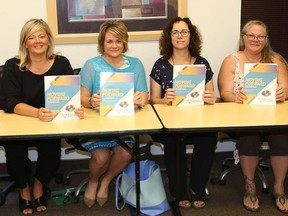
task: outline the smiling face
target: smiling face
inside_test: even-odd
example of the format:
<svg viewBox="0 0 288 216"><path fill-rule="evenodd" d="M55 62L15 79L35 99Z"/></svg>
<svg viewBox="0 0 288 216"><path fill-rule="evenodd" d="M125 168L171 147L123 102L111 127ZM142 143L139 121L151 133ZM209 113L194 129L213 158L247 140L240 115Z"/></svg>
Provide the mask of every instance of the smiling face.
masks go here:
<svg viewBox="0 0 288 216"><path fill-rule="evenodd" d="M25 45L26 47L29 51L30 55L33 55L46 54L49 44L49 39L44 29L42 29L38 31L29 36L26 41Z"/></svg>
<svg viewBox="0 0 288 216"><path fill-rule="evenodd" d="M260 25L256 25L256 24L248 28L246 34L244 35L243 36L245 47L245 49L255 53L261 52L262 50L265 46L267 42L267 33L264 27Z"/></svg>
<svg viewBox="0 0 288 216"><path fill-rule="evenodd" d="M124 46L123 41L116 37L108 31L107 31L105 36L104 45L104 55L109 58L116 58L122 55L124 48Z"/></svg>
<svg viewBox="0 0 288 216"><path fill-rule="evenodd" d="M173 24L173 27L171 31L171 36L172 44L175 50L176 49L188 49L189 44L190 40L190 35L188 26L184 21L180 21ZM187 32L188 30L188 34L186 34ZM179 32L178 33L178 34L175 33Z"/></svg>

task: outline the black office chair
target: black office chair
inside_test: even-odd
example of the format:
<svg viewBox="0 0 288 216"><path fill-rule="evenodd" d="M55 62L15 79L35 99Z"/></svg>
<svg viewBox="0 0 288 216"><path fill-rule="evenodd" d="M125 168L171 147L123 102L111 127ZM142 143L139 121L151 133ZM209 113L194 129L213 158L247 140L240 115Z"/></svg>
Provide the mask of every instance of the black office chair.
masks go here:
<svg viewBox="0 0 288 216"><path fill-rule="evenodd" d="M9 183L3 187L5 188L0 189L0 206L5 204L6 198L9 193L13 191L16 187L16 183L14 182L9 174L4 174L4 173L0 175L0 181L4 181ZM2 91L1 87L3 74L4 65L1 65L0 68L0 91ZM1 110L3 108L1 107L0 107ZM0 144L1 146L1 142Z"/></svg>
<svg viewBox="0 0 288 216"><path fill-rule="evenodd" d="M226 184L226 180L225 178L228 174L238 170L242 170L239 163L236 164L234 163L235 159L234 157L228 157L230 158L225 158L222 162L221 166L223 171L219 174L221 175L211 178L210 182L213 184L219 183L220 185L224 185ZM259 163L256 170L256 173L260 180L262 184L262 193L269 193L269 189L267 180L264 173L263 174L263 170L266 170L270 168L270 164L263 158L260 158ZM235 143L236 150L237 149L237 145L238 139L233 133L227 133L219 132L218 140L221 143L228 141L231 141ZM262 136L262 142L261 150L264 150L263 151L267 150L267 143L264 136L263 138Z"/></svg>

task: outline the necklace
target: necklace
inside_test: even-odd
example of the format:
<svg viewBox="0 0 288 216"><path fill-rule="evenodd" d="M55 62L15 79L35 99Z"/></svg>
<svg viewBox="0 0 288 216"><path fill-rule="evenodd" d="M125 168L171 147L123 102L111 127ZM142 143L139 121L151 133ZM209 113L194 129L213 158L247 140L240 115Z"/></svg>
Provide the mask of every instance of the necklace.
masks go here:
<svg viewBox="0 0 288 216"><path fill-rule="evenodd" d="M173 58L173 56L171 56L171 60L173 65L175 65ZM191 54L190 57L189 64L191 64L192 58Z"/></svg>

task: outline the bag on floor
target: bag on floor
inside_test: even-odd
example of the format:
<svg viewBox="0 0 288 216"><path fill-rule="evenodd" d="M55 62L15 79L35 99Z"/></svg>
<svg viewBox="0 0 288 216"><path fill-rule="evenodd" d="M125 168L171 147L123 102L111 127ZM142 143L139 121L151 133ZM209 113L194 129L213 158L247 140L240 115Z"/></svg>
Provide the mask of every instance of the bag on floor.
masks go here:
<svg viewBox="0 0 288 216"><path fill-rule="evenodd" d="M166 193L164 188L159 165L153 161L149 160L140 161L140 165L139 169L140 173L140 212L146 215L152 216L161 214L166 211L170 210L170 206L166 196ZM115 199L115 204L117 209L119 210L124 209L125 203L130 205L136 208L136 193L135 162L129 164L117 178L116 180ZM119 197L118 190L123 199L123 204L120 208L119 203Z"/></svg>

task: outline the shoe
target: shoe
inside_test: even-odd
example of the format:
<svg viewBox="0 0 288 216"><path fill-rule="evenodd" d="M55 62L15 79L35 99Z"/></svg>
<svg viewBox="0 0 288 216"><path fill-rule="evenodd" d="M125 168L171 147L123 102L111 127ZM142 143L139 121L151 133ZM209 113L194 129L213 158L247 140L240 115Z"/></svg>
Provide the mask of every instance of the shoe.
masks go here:
<svg viewBox="0 0 288 216"><path fill-rule="evenodd" d="M108 198L109 197L101 197L97 196L97 202L101 207L107 202Z"/></svg>
<svg viewBox="0 0 288 216"><path fill-rule="evenodd" d="M209 199L204 195L201 195L197 194L191 189L190 188L191 194L192 206L197 209L200 209L205 207L206 205L205 200Z"/></svg>
<svg viewBox="0 0 288 216"><path fill-rule="evenodd" d="M255 212L259 210L260 207L258 206L257 208L253 207L251 207L245 204L247 202L244 202L248 199L255 205L258 200L258 199L255 192L252 192L246 191L244 196L243 199L243 204L246 210L247 209L249 211Z"/></svg>
<svg viewBox="0 0 288 216"><path fill-rule="evenodd" d="M205 207L206 205L206 203L204 201L200 200L195 200L194 202L193 200L192 206L197 209L200 209Z"/></svg>
<svg viewBox="0 0 288 216"><path fill-rule="evenodd" d="M20 192L19 195L19 210L20 210L22 214L27 215L33 214L33 204L31 200L25 200L22 198ZM24 210L32 210L31 213L24 213Z"/></svg>
<svg viewBox="0 0 288 216"><path fill-rule="evenodd" d="M274 194L272 198L273 198L276 203L276 206L279 211L283 213L288 213L288 209L284 209L283 207L287 200L288 203L288 199L284 193L282 194Z"/></svg>
<svg viewBox="0 0 288 216"><path fill-rule="evenodd" d="M34 207L35 211L39 212L43 212L46 211L47 207L47 201L45 196L43 192L43 195L40 197L35 199L34 202ZM45 207L44 209L42 208L39 209L39 207Z"/></svg>
<svg viewBox="0 0 288 216"><path fill-rule="evenodd" d="M84 195L84 200L83 201L85 205L89 208L92 208L93 207L95 203L95 198L94 200L86 197Z"/></svg>
<svg viewBox="0 0 288 216"><path fill-rule="evenodd" d="M179 207L184 208L190 208L191 206L191 202L188 200L181 200L183 201L179 201Z"/></svg>

